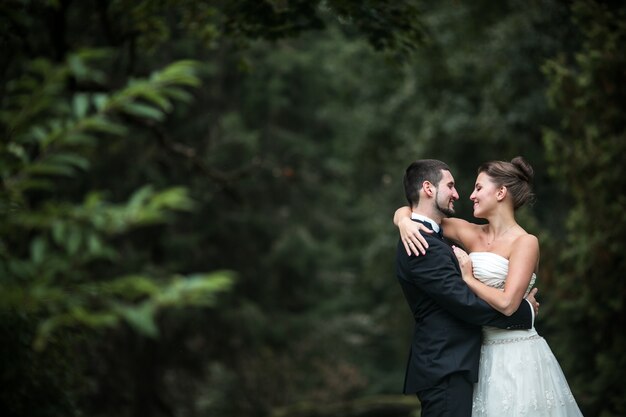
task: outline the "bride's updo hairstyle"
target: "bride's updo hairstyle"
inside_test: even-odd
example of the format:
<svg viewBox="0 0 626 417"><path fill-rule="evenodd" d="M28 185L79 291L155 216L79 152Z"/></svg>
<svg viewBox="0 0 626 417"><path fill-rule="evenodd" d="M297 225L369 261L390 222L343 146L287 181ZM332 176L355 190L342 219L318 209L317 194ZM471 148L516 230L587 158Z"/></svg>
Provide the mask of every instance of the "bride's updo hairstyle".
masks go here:
<svg viewBox="0 0 626 417"><path fill-rule="evenodd" d="M533 168L521 156L517 156L509 162L501 161L492 161L482 164L478 169L478 175L483 172L489 176L498 187L505 186L512 197L514 210L516 210L526 204L534 202L534 196L531 185L534 174Z"/></svg>

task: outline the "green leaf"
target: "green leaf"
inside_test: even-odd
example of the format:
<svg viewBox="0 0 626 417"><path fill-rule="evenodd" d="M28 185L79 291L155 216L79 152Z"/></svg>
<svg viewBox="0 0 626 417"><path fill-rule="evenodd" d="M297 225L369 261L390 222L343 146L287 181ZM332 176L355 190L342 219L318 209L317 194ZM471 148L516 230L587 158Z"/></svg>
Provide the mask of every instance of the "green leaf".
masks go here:
<svg viewBox="0 0 626 417"><path fill-rule="evenodd" d="M46 248L46 242L40 235L31 241L31 245L30 249L32 262L36 264L41 264L45 258Z"/></svg>
<svg viewBox="0 0 626 417"><path fill-rule="evenodd" d="M49 141L49 137L50 133L47 131L41 126L35 126L30 130L30 135L34 138L36 142L41 143L46 143Z"/></svg>
<svg viewBox="0 0 626 417"><path fill-rule="evenodd" d="M52 235L54 242L60 245L64 243L66 235L66 225L65 221L61 220L57 220L53 222L52 227Z"/></svg>
<svg viewBox="0 0 626 417"><path fill-rule="evenodd" d="M150 106L138 103L127 103L122 107L122 111L128 114L144 118L152 119L157 121L161 121L164 117L164 113L160 110Z"/></svg>
<svg viewBox="0 0 626 417"><path fill-rule="evenodd" d="M104 110L107 106L109 101L109 96L103 93L97 93L92 96L94 106L95 106L96 110L100 112Z"/></svg>
<svg viewBox="0 0 626 417"><path fill-rule="evenodd" d="M48 161L57 164L62 164L74 166L86 170L89 168L89 161L84 157L77 154L71 153L59 153L51 155L47 159Z"/></svg>
<svg viewBox="0 0 626 417"><path fill-rule="evenodd" d="M161 83L185 85L192 86L196 86L200 84L200 80L196 75L198 67L197 62L186 60L178 61L169 65L169 66L158 72L153 74L150 78L151 81L155 81Z"/></svg>
<svg viewBox="0 0 626 417"><path fill-rule="evenodd" d="M163 89L163 94L171 98L179 101L187 103L193 101L193 96L188 92L180 88L170 87Z"/></svg>
<svg viewBox="0 0 626 417"><path fill-rule="evenodd" d="M186 305L203 306L212 306L215 302L217 294L230 290L233 283L233 274L227 271L220 271L208 274L198 274L187 277L180 277L172 281L156 298L156 304L162 307L167 306L182 306Z"/></svg>
<svg viewBox="0 0 626 417"><path fill-rule="evenodd" d="M77 128L97 132L106 133L114 135L120 136L124 135L127 131L126 126L116 123L108 119L102 115L97 115L84 119L83 119L78 123Z"/></svg>
<svg viewBox="0 0 626 417"><path fill-rule="evenodd" d="M172 107L173 107L170 101L161 92L153 90L147 89L143 92L142 97L160 107L165 112L171 111Z"/></svg>
<svg viewBox="0 0 626 417"><path fill-rule="evenodd" d="M63 144L69 145L73 145L92 146L96 143L96 137L87 133L79 131L73 130L63 136L62 140Z"/></svg>
<svg viewBox="0 0 626 417"><path fill-rule="evenodd" d="M134 192L130 198L127 204L128 208L135 211L140 209L140 207L144 206L147 200L154 195L154 188L150 185L145 185L139 189Z"/></svg>
<svg viewBox="0 0 626 417"><path fill-rule="evenodd" d="M71 176L75 173L75 169L71 166L66 164L54 163L51 161L44 161L35 163L25 167L23 171L24 173L32 175L50 175Z"/></svg>
<svg viewBox="0 0 626 417"><path fill-rule="evenodd" d="M80 246L82 242L83 238L81 231L79 230L77 226L73 226L68 229L67 233L66 246L67 250L70 255L76 255Z"/></svg>
<svg viewBox="0 0 626 417"><path fill-rule="evenodd" d="M89 107L89 96L86 94L82 94L78 93L73 96L72 108L75 117L79 119L84 117L87 115L87 111Z"/></svg>
<svg viewBox="0 0 626 417"><path fill-rule="evenodd" d="M194 204L188 195L187 189L183 187L172 187L158 193L152 197L151 205L155 207L179 210L189 210L193 209Z"/></svg>
<svg viewBox="0 0 626 417"><path fill-rule="evenodd" d="M121 296L127 299L134 299L138 297L151 296L158 293L160 290L159 286L154 281L154 280L142 275L129 275L114 279L102 285L100 291L105 294Z"/></svg>
<svg viewBox="0 0 626 417"><path fill-rule="evenodd" d="M145 302L136 307L131 307L118 304L115 307L115 311L130 325L143 335L151 337L156 337L160 334L154 320L155 311L154 306L149 303Z"/></svg>
<svg viewBox="0 0 626 417"><path fill-rule="evenodd" d="M39 179L28 178L18 182L14 184L15 189L22 191L31 190L53 190L57 185L52 181L45 179L37 178Z"/></svg>
<svg viewBox="0 0 626 417"><path fill-rule="evenodd" d="M94 255L98 255L101 254L104 247L103 243L99 236L93 233L89 233L86 240L87 240L87 248L90 253Z"/></svg>
<svg viewBox="0 0 626 417"><path fill-rule="evenodd" d="M7 151L18 158L21 162L25 163L28 161L28 157L24 148L24 147L18 144L11 142L7 145Z"/></svg>
<svg viewBox="0 0 626 417"><path fill-rule="evenodd" d="M75 76L79 79L84 79L88 78L89 69L85 64L81 57L75 54L70 54L67 59L67 63L69 68L74 76Z"/></svg>

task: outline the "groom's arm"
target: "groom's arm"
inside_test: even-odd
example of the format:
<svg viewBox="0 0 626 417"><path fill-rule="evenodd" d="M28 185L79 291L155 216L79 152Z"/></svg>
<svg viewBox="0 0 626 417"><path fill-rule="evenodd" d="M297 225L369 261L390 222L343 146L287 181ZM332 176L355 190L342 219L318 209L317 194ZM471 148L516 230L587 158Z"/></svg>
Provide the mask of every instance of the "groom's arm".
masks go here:
<svg viewBox="0 0 626 417"><path fill-rule="evenodd" d="M525 299L526 302L522 302L516 311L511 316L502 315L498 317L491 323L489 325L496 327L512 330L520 330L532 328L534 324L535 316L534 309L530 301ZM530 320L530 324L528 325L529 320Z"/></svg>
<svg viewBox="0 0 626 417"><path fill-rule="evenodd" d="M533 326L534 318L534 311L530 302L521 302L518 310L509 316L503 314L495 310L474 294L464 282L454 255L447 246L431 241L426 255L417 257L398 254L402 258L399 262L406 262L409 272L404 278L411 281L434 300L443 308L460 319L475 325L488 325L508 329L528 329Z"/></svg>

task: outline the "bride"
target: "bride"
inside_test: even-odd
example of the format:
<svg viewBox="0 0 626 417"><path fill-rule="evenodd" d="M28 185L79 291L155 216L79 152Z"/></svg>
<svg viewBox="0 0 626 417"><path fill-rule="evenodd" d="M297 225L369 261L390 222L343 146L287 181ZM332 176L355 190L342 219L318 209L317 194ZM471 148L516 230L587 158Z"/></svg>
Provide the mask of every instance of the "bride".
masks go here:
<svg viewBox="0 0 626 417"><path fill-rule="evenodd" d="M533 169L522 157L516 157L511 162L497 161L488 162L480 166L474 190L470 197L473 202L473 216L489 221L484 225L474 224L461 219L450 218L444 219L442 225L444 237L459 243L470 252L454 247L466 284L480 297L497 310L508 315L515 311L533 286L539 259L538 239L524 230L516 221L513 212L533 198L530 182L533 176ZM533 417L565 417L582 416L559 365L545 340L533 329L520 331L484 327L479 370L479 382L475 384L472 409L472 417L528 416ZM395 211L394 222L398 227L407 252L420 256L424 253L425 240L420 235L420 230L429 231L425 226L410 220L411 208L403 207Z"/></svg>

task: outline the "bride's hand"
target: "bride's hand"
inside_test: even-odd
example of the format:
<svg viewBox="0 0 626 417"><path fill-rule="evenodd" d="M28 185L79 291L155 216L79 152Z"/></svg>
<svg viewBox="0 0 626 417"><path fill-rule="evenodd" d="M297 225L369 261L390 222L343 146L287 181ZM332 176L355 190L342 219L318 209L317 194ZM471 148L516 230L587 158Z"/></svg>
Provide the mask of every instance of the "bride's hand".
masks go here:
<svg viewBox="0 0 626 417"><path fill-rule="evenodd" d="M421 231L428 233L433 233L433 231L420 223L412 221L408 216L398 221L398 228L400 232L401 240L406 250L408 255L414 254L415 256L424 255L426 249L429 246L425 239L420 232Z"/></svg>
<svg viewBox="0 0 626 417"><path fill-rule="evenodd" d="M466 281L472 279L474 279L471 259L467 253L459 247L453 246L453 250L456 256L460 266L463 278Z"/></svg>

